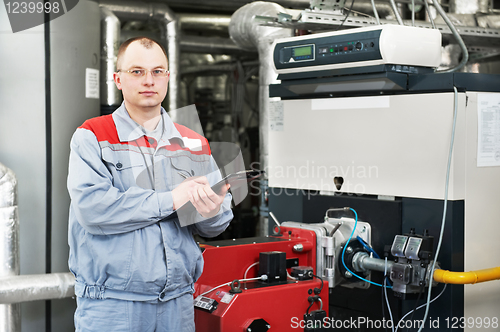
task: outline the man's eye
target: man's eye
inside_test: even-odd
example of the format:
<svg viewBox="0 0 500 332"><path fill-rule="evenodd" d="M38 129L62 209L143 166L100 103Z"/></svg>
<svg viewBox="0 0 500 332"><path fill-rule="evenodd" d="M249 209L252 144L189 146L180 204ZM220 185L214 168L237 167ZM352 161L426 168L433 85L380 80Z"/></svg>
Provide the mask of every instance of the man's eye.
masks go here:
<svg viewBox="0 0 500 332"><path fill-rule="evenodd" d="M130 72L134 75L138 76L142 76L144 72L143 70L133 70Z"/></svg>
<svg viewBox="0 0 500 332"><path fill-rule="evenodd" d="M164 74L164 70L158 69L154 70L153 71L153 75L160 75Z"/></svg>

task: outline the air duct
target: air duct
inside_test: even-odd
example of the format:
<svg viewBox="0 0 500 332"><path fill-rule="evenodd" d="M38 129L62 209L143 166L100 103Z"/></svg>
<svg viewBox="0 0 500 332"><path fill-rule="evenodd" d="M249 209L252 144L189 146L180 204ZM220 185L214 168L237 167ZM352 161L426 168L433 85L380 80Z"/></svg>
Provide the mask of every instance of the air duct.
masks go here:
<svg viewBox="0 0 500 332"><path fill-rule="evenodd" d="M257 49L259 56L259 128L260 169L267 169L268 161L268 129L269 131L268 116L270 107L269 88L269 84L277 82L275 73L273 67L273 53L272 44L275 39L292 36L292 30L288 29L260 26L254 19L255 15L277 17L277 13L289 13L286 9L279 5L274 3L258 1L246 5L237 10L232 16L229 28L230 35L237 45L245 49L252 50ZM261 235L267 234L267 216L261 220ZM263 188L266 186L263 182Z"/></svg>
<svg viewBox="0 0 500 332"><path fill-rule="evenodd" d="M9 169L0 163L0 261L0 278L6 278L19 275L20 271L19 260L19 225L17 199L17 181L14 173ZM20 306L16 304L5 305L1 303L0 308L0 331L21 331L21 325Z"/></svg>
<svg viewBox="0 0 500 332"><path fill-rule="evenodd" d="M101 7L107 8L115 14L119 19L142 20L157 20L163 25L166 35L166 39L165 43L167 47L167 52L169 64L170 76L170 80L168 96L168 104L171 111L179 108L179 96L180 80L179 63L180 57L179 46L180 34L179 23L173 11L167 5L160 3L132 2L122 1L104 0L100 2Z"/></svg>
<svg viewBox="0 0 500 332"><path fill-rule="evenodd" d="M100 78L101 82L100 86L101 108L101 114L109 114L115 110L121 103L122 97L114 82L113 75L116 69L116 64L120 38L120 30L121 28L119 19L108 9L104 7L100 7L101 17L101 65Z"/></svg>
<svg viewBox="0 0 500 332"><path fill-rule="evenodd" d="M72 273L54 273L50 274L26 275L5 277L0 278L0 303L5 304L9 304L40 300L59 299L75 296L74 290L75 278Z"/></svg>

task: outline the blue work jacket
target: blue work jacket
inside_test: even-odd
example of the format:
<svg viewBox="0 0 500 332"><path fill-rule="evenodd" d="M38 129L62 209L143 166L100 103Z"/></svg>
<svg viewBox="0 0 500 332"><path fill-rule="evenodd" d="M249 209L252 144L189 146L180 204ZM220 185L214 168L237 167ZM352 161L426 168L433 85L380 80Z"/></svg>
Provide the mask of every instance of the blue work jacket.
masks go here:
<svg viewBox="0 0 500 332"><path fill-rule="evenodd" d="M130 117L123 103L113 114L88 120L76 130L71 141L68 188L71 199L69 222L69 269L76 277L75 292L77 296L91 298L111 298L138 301L165 301L193 291L193 284L202 273L204 259L192 234L210 237L220 234L228 225L233 216L230 208L231 196L227 194L218 216L205 220L198 214L196 222L181 228L177 213L173 211L172 190L188 175L205 175L212 185L221 178L210 152L210 148L205 138L185 127L173 123L162 107L163 135L159 141L145 135L143 129Z"/></svg>

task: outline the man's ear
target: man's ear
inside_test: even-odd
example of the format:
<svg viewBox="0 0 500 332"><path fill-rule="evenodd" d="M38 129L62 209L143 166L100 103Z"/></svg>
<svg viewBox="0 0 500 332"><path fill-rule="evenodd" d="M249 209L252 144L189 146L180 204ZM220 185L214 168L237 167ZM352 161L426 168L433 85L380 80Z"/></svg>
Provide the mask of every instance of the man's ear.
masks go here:
<svg viewBox="0 0 500 332"><path fill-rule="evenodd" d="M115 72L114 74L113 72L113 78L118 90L122 90L121 83L121 78L119 74L120 73Z"/></svg>

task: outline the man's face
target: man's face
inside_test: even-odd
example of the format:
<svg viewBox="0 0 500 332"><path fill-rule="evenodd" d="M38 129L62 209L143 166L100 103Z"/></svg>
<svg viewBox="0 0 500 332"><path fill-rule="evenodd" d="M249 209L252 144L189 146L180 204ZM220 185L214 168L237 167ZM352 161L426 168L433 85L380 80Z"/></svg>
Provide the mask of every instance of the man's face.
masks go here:
<svg viewBox="0 0 500 332"><path fill-rule="evenodd" d="M114 79L118 89L122 91L123 97L126 103L130 107L143 110L159 106L165 97L168 89L168 76L162 77L153 77L151 71L155 69L168 69L167 59L159 46L154 44L149 48L144 47L138 40L129 45L120 60L119 67L120 72L114 74ZM143 69L147 70L146 75L140 77L136 77L132 74L125 71L137 69Z"/></svg>

